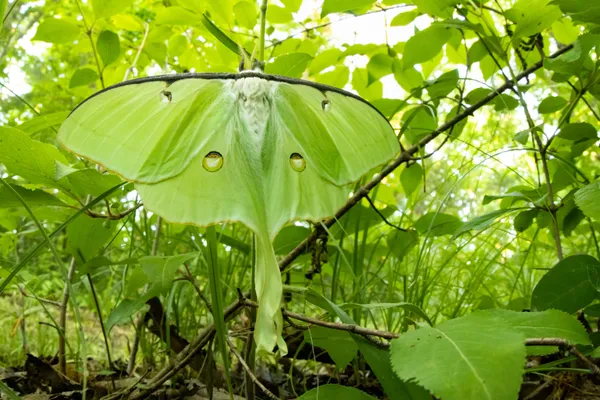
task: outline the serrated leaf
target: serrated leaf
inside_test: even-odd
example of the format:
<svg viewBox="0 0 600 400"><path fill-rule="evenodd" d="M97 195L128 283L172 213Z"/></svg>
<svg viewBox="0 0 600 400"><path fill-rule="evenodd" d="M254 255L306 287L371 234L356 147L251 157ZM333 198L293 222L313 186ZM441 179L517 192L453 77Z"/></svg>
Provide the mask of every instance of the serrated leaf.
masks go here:
<svg viewBox="0 0 600 400"><path fill-rule="evenodd" d="M596 181L580 189L575 193L574 198L576 204L586 216L595 220L600 221L600 181Z"/></svg>
<svg viewBox="0 0 600 400"><path fill-rule="evenodd" d="M290 54L285 54L278 57L272 62L267 64L265 68L267 73L272 74L300 78L313 57L305 53L288 53Z"/></svg>
<svg viewBox="0 0 600 400"><path fill-rule="evenodd" d="M64 19L48 18L41 22L38 27L35 36L31 39L57 44L68 43L73 41L78 38L80 31L77 25Z"/></svg>
<svg viewBox="0 0 600 400"><path fill-rule="evenodd" d="M96 49L102 61L104 66L111 64L117 60L120 54L120 43L119 36L115 33L109 30L105 30L100 33L97 40L96 45Z"/></svg>
<svg viewBox="0 0 600 400"><path fill-rule="evenodd" d="M81 68L74 71L69 83L69 88L73 88L91 84L96 81L99 77L97 73L94 69L88 68Z"/></svg>
<svg viewBox="0 0 600 400"><path fill-rule="evenodd" d="M454 233L463 223L457 216L441 213L431 212L424 215L415 222L414 226L420 234L427 234L433 237L441 236Z"/></svg>
<svg viewBox="0 0 600 400"><path fill-rule="evenodd" d="M375 400L375 398L355 388L351 387L334 384L328 384L326 385L322 385L307 392L300 396L297 400L321 400L325 399L332 400Z"/></svg>
<svg viewBox="0 0 600 400"><path fill-rule="evenodd" d="M29 207L55 206L64 207L68 207L70 206L49 193L39 189L32 190L16 185L10 185L21 197L25 201ZM0 209L7 208L18 208L22 207L22 204L9 189L4 186L0 186Z"/></svg>
<svg viewBox="0 0 600 400"><path fill-rule="evenodd" d="M325 328L317 326L313 326L304 332L304 340L309 343L311 343L315 346L320 347L327 351L335 363L338 369L343 369L354 359L358 351L358 347L348 332Z"/></svg>
<svg viewBox="0 0 600 400"><path fill-rule="evenodd" d="M521 382L525 357L524 334L508 327L500 319L487 315L485 311L471 314L467 316L447 321L435 327L425 327L402 334L400 338L393 340L391 346L391 360L394 371L402 380L412 380L422 385L436 396L445 400L479 400L483 399L498 400L513 400L517 398Z"/></svg>
<svg viewBox="0 0 600 400"><path fill-rule="evenodd" d="M559 262L543 276L534 289L532 296L532 310L539 310L558 309L569 313L573 313L589 305L598 295L598 289L600 285L600 262L589 255L574 255L566 258Z"/></svg>

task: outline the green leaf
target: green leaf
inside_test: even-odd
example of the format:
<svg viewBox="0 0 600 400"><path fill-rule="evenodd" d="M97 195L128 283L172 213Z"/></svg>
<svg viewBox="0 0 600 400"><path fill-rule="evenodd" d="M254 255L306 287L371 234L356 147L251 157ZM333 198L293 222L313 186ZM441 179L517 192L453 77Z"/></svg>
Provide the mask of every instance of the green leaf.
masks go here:
<svg viewBox="0 0 600 400"><path fill-rule="evenodd" d="M433 17L440 18L451 18L453 11L453 7L461 2L461 0L412 0L413 3L418 6L418 8L421 12L426 13Z"/></svg>
<svg viewBox="0 0 600 400"><path fill-rule="evenodd" d="M133 2L133 0L91 0L92 8L97 19L106 18L116 14L120 13L130 6Z"/></svg>
<svg viewBox="0 0 600 400"><path fill-rule="evenodd" d="M80 32L79 27L75 24L62 19L48 18L41 22L38 27L35 35L32 40L37 40L57 44L72 42L78 38Z"/></svg>
<svg viewBox="0 0 600 400"><path fill-rule="evenodd" d="M401 261L404 257L407 254L416 246L418 245L418 234L414 230L404 231L397 230L392 234L387 235L387 243L388 247L392 253Z"/></svg>
<svg viewBox="0 0 600 400"><path fill-rule="evenodd" d="M401 110L408 104L405 100L397 99L391 99L383 98L375 100L370 103L377 108L389 121Z"/></svg>
<svg viewBox="0 0 600 400"><path fill-rule="evenodd" d="M600 181L596 181L578 190L575 194L575 202L579 208L586 216L595 220L600 221Z"/></svg>
<svg viewBox="0 0 600 400"><path fill-rule="evenodd" d="M419 12L416 10L412 10L410 11L404 12L397 15L393 18L390 24L390 26L405 26L409 24L418 16L419 16Z"/></svg>
<svg viewBox="0 0 600 400"><path fill-rule="evenodd" d="M156 15L156 24L161 25L189 25L193 26L203 24L203 16L188 10L182 7L175 6L159 9Z"/></svg>
<svg viewBox="0 0 600 400"><path fill-rule="evenodd" d="M530 210L522 211L514 217L514 227L517 232L523 232L529 228L532 224L534 219L537 215L539 211L538 209L532 209Z"/></svg>
<svg viewBox="0 0 600 400"><path fill-rule="evenodd" d="M355 388L351 387L334 384L325 384L327 385L322 385L307 392L298 398L298 400L320 400L324 399L333 400L374 400L375 398Z"/></svg>
<svg viewBox="0 0 600 400"><path fill-rule="evenodd" d="M358 351L358 347L348 332L341 331L317 326L313 326L304 332L304 340L309 343L322 348L327 351L335 363L338 369L343 369L355 358Z"/></svg>
<svg viewBox="0 0 600 400"><path fill-rule="evenodd" d="M3 163L10 172L23 178L30 183L38 183L45 184L55 187L55 166L57 161L66 164L66 160L56 147L32 139L26 134L17 129L8 127L0 127L0 163Z"/></svg>
<svg viewBox="0 0 600 400"><path fill-rule="evenodd" d="M553 337L565 339L572 344L578 344L587 345L591 344L589 336L579 321L568 314L557 310L549 310L541 312L520 312L497 309L487 311L492 315L501 318L510 326L514 329L522 333L528 338ZM542 355L551 354L559 349L555 347L545 346L536 346L532 347L528 347L529 354Z"/></svg>
<svg viewBox="0 0 600 400"><path fill-rule="evenodd" d="M333 70L315 75L313 79L317 82L340 88L344 87L348 82L350 74L349 68L345 65L341 65L334 68Z"/></svg>
<svg viewBox="0 0 600 400"><path fill-rule="evenodd" d="M424 79L420 71L412 67L403 70L402 63L397 59L393 61L392 67L394 74L394 78L403 89L409 93L423 85Z"/></svg>
<svg viewBox="0 0 600 400"><path fill-rule="evenodd" d="M465 223L454 233L453 238L455 238L468 231L473 230L483 230L487 228L494 223L496 219L510 213L521 209L515 208L510 208L506 209L502 209L496 210L486 214L476 217Z"/></svg>
<svg viewBox="0 0 600 400"><path fill-rule="evenodd" d="M293 21L293 16L291 10L271 4L268 8L267 16L267 20L273 24L287 24Z"/></svg>
<svg viewBox="0 0 600 400"><path fill-rule="evenodd" d="M526 145L530 137L531 130L529 129L518 132L514 137L514 140L523 145Z"/></svg>
<svg viewBox="0 0 600 400"><path fill-rule="evenodd" d="M437 124L435 116L432 109L426 106L418 106L404 113L402 117L401 134L404 135L409 143L414 144L418 143L421 139L428 135L436 129L437 129Z"/></svg>
<svg viewBox="0 0 600 400"><path fill-rule="evenodd" d="M414 191L418 189L421 184L423 180L423 169L419 163L415 163L408 166L401 172L400 177L400 182L407 197L411 195Z"/></svg>
<svg viewBox="0 0 600 400"><path fill-rule="evenodd" d="M81 68L74 71L69 83L69 88L73 88L91 84L100 78L97 73L94 69L88 68Z"/></svg>
<svg viewBox="0 0 600 400"><path fill-rule="evenodd" d="M265 68L267 73L271 74L294 77L295 78L300 78L313 57L305 53L288 53L290 54L285 54L278 57L272 62L267 64Z"/></svg>
<svg viewBox="0 0 600 400"><path fill-rule="evenodd" d="M103 174L96 170L91 168L87 169L77 170L69 168L65 170L61 170L60 176L58 173L59 164L57 164L57 176L56 178L58 182L72 187L71 192L80 196L83 197L87 195L98 196L122 182L122 179L115 175L109 174Z"/></svg>
<svg viewBox="0 0 600 400"><path fill-rule="evenodd" d="M589 123L581 122L566 124L560 131L557 136L565 140L578 141L589 139L598 139L597 129Z"/></svg>
<svg viewBox="0 0 600 400"><path fill-rule="evenodd" d="M368 80L368 74L366 69L360 68L355 68L352 73L352 86L359 94L361 96L367 100L371 101L382 97L383 89L382 83L379 81L374 82L369 85Z"/></svg>
<svg viewBox="0 0 600 400"><path fill-rule="evenodd" d="M368 75L368 81L367 85L369 85L383 77L392 74L392 64L393 58L386 54L382 53L378 53L373 56L369 61L366 68Z"/></svg>
<svg viewBox="0 0 600 400"><path fill-rule="evenodd" d="M256 25L258 18L258 11L254 2L240 1L234 5L233 9L235 17L239 25L248 29L252 29Z"/></svg>
<svg viewBox="0 0 600 400"><path fill-rule="evenodd" d="M538 112L541 114L548 114L553 113L562 109L568 104L568 101L562 97L558 96L549 96L543 100L538 107Z"/></svg>
<svg viewBox="0 0 600 400"><path fill-rule="evenodd" d="M67 228L67 250L76 260L79 265L83 265L89 260L99 255L105 245L113 235L114 231L117 226L116 222L97 218L92 218L86 215L82 215L73 221Z"/></svg>
<svg viewBox="0 0 600 400"><path fill-rule="evenodd" d="M600 262L588 255L575 255L566 258L559 262L543 276L534 289L532 296L532 310L539 310L558 309L569 313L573 313L589 305L598 295L598 288L600 288Z"/></svg>
<svg viewBox="0 0 600 400"><path fill-rule="evenodd" d="M67 111L45 114L33 117L33 118L19 125L17 128L23 132L31 135L44 129L61 125L66 118L70 113Z"/></svg>
<svg viewBox="0 0 600 400"><path fill-rule="evenodd" d="M331 13L340 13L371 5L376 1L374 0L324 0L321 13L321 18L322 18Z"/></svg>
<svg viewBox="0 0 600 400"><path fill-rule="evenodd" d="M524 334L508 327L502 320L490 316L484 311L444 322L434 328L424 327L402 334L400 338L393 340L391 346L391 362L394 370L401 379L414 381L423 386L436 396L445 400L478 400L482 399L511 400L518 398L525 358ZM489 359L495 360L490 364Z"/></svg>
<svg viewBox="0 0 600 400"><path fill-rule="evenodd" d="M281 255L286 255L311 234L311 229L301 226L292 225L285 227L278 233L273 242L273 246L276 254Z"/></svg>
<svg viewBox="0 0 600 400"><path fill-rule="evenodd" d="M593 317L600 318L600 303L599 303L588 306L584 310L585 315Z"/></svg>
<svg viewBox="0 0 600 400"><path fill-rule="evenodd" d="M579 28L575 27L573 23L569 18L564 17L552 23L552 32L555 39L559 42L565 44L570 44L576 41L580 33Z"/></svg>
<svg viewBox="0 0 600 400"><path fill-rule="evenodd" d="M97 40L96 45L97 52L100 57L102 61L104 66L111 64L117 60L120 54L120 43L119 36L115 33L109 30L105 30L100 33Z"/></svg>
<svg viewBox="0 0 600 400"><path fill-rule="evenodd" d="M343 52L337 48L331 48L333 49L328 49L321 52L316 55L310 64L309 69L310 75L316 74L325 69L337 64L343 56Z"/></svg>
<svg viewBox="0 0 600 400"><path fill-rule="evenodd" d="M68 204L65 203L49 193L39 189L32 190L16 185L10 185L23 199L29 207L57 206L62 207L68 207ZM0 209L7 208L18 208L22 207L22 204L9 189L3 186L0 186Z"/></svg>
<svg viewBox="0 0 600 400"><path fill-rule="evenodd" d="M508 110L512 110L516 109L519 105L519 101L513 97L506 94L500 94L490 103L495 105L495 110L498 111Z"/></svg>
<svg viewBox="0 0 600 400"><path fill-rule="evenodd" d="M146 302L150 297L145 296L134 299L123 299L111 312L105 322L106 328L106 333L110 332L115 325L120 324L126 322L139 310L146 304Z"/></svg>
<svg viewBox="0 0 600 400"><path fill-rule="evenodd" d="M550 4L552 0L518 0L505 14L507 18L518 24L513 34L513 40L528 36L534 35L548 28L558 19L562 16L562 12L557 6Z"/></svg>
<svg viewBox="0 0 600 400"><path fill-rule="evenodd" d="M434 237L452 234L460 227L464 224L457 216L441 213L431 212L424 215L415 222L414 226L420 234L427 234L430 236Z"/></svg>
<svg viewBox="0 0 600 400"><path fill-rule="evenodd" d="M437 25L433 25L413 35L406 43L402 61L403 63L403 68L406 69L413 66L433 59L442 49L445 44L449 39L451 35L449 29Z"/></svg>
<svg viewBox="0 0 600 400"><path fill-rule="evenodd" d="M281 1L284 5L286 9L290 10L292 12L297 12L299 9L302 3L302 0L281 0Z"/></svg>
<svg viewBox="0 0 600 400"><path fill-rule="evenodd" d="M429 95L432 99L446 96L452 92L457 86L459 78L459 73L457 69L452 70L443 74L438 78L430 85L426 89Z"/></svg>
<svg viewBox="0 0 600 400"><path fill-rule="evenodd" d="M173 281L180 266L184 263L199 256L197 252L193 252L168 257L154 256L148 256L140 258L139 261L145 274L146 274L148 281L153 283L152 287L157 288L157 293L163 294L169 290L173 286Z"/></svg>

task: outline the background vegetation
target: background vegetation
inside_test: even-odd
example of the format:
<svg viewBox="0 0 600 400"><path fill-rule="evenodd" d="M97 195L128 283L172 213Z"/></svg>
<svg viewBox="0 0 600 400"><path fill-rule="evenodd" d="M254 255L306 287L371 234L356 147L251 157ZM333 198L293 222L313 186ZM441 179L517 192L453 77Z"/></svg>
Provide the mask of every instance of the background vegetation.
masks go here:
<svg viewBox="0 0 600 400"><path fill-rule="evenodd" d="M248 397L267 397L263 389L256 389L237 358L245 359L258 381L279 398L306 397L323 396L413 398L474 399L507 399L561 392L593 393L585 377L600 373L593 360L600 338L594 325L600 315L599 294L600 165L598 161L600 6L588 0L323 0L285 0L269 2L266 17L266 72L311 80L354 91L378 107L397 130L404 150L384 172L374 171L357 184L350 202L335 218L321 223L297 223L283 229L275 241L285 280L289 355L255 358L251 347L252 308L245 296L251 285L252 242L249 230L233 223L219 226L217 243L201 228L170 224L145 210L132 185L68 153L54 142L58 127L78 103L100 89L127 79L164 73L237 71L243 54L257 52L260 4L252 0L122 0L56 1L0 0L0 125L0 368L35 364L33 355L44 357L73 381L96 391L114 391L123 376L136 376L116 393L142 399L152 391L181 390L183 382L226 388ZM208 259L202 256L205 247L216 246L231 349L231 368L225 367L214 343ZM4 375L0 388L7 397L38 388L14 383L14 375Z"/></svg>

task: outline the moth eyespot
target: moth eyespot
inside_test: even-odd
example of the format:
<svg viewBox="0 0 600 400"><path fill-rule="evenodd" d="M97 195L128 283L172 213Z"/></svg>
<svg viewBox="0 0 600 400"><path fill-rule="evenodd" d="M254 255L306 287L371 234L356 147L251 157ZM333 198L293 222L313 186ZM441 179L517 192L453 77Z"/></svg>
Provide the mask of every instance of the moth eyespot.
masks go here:
<svg viewBox="0 0 600 400"><path fill-rule="evenodd" d="M170 91L164 90L161 93L162 97L161 98L161 102L166 103L170 103L172 100L172 94Z"/></svg>
<svg viewBox="0 0 600 400"><path fill-rule="evenodd" d="M330 104L329 100L323 100L321 104L322 108L325 112L328 112L331 108L331 102Z"/></svg>
<svg viewBox="0 0 600 400"><path fill-rule="evenodd" d="M292 153L290 157L290 164L292 168L293 169L298 172L302 172L306 167L306 162L304 158L298 153Z"/></svg>
<svg viewBox="0 0 600 400"><path fill-rule="evenodd" d="M204 158L202 164L203 168L209 172L215 172L222 168L223 162L223 157L220 153L215 151L210 151Z"/></svg>

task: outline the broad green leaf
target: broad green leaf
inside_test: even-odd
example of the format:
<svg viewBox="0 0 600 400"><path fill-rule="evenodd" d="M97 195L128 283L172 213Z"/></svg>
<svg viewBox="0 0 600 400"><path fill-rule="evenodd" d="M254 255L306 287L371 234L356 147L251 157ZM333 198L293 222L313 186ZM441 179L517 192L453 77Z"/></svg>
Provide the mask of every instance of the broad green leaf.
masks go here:
<svg viewBox="0 0 600 400"><path fill-rule="evenodd" d="M325 384L317 387L305 393L298 398L298 400L321 400L325 399L330 400L374 400L375 398L357 389L352 387L333 384Z"/></svg>
<svg viewBox="0 0 600 400"><path fill-rule="evenodd" d="M416 10L412 10L410 11L404 12L397 15L393 18L390 24L390 26L405 26L411 23L419 14L420 13Z"/></svg>
<svg viewBox="0 0 600 400"><path fill-rule="evenodd" d="M348 11L367 6L373 4L376 0L324 0L321 13L321 18L322 18L331 13L339 13Z"/></svg>
<svg viewBox="0 0 600 400"><path fill-rule="evenodd" d="M369 85L383 77L392 73L392 64L393 58L387 54L379 53L372 56L367 65L368 81L368 85Z"/></svg>
<svg viewBox="0 0 600 400"><path fill-rule="evenodd" d="M76 260L79 265L83 265L89 260L100 255L101 251L114 233L117 223L114 221L105 220L100 218L92 218L86 215L82 215L73 221L67 228L67 248L69 252Z"/></svg>
<svg viewBox="0 0 600 400"><path fill-rule="evenodd" d="M168 7L161 9L157 12L156 19L156 23L160 25L199 25L203 23L203 16L193 12L181 7L173 6L175 7Z"/></svg>
<svg viewBox="0 0 600 400"><path fill-rule="evenodd" d="M408 231L404 231L396 230L395 232L387 236L387 241L388 247L393 254L401 261L404 257L407 254L416 246L418 245L418 233L412 230Z"/></svg>
<svg viewBox="0 0 600 400"><path fill-rule="evenodd" d="M32 183L38 183L56 186L55 177L55 165L57 161L66 164L66 160L56 147L32 139L26 134L17 129L8 127L0 127L0 163L3 163L10 172L23 178Z"/></svg>
<svg viewBox="0 0 600 400"><path fill-rule="evenodd" d="M423 85L424 79L420 71L412 67L403 70L402 63L398 60L394 60L392 67L394 74L394 78L403 89L409 93Z"/></svg>
<svg viewBox="0 0 600 400"><path fill-rule="evenodd" d="M421 217L415 222L414 226L420 234L427 234L430 236L434 237L452 234L464 223L457 217L453 215L433 212L429 212Z"/></svg>
<svg viewBox="0 0 600 400"><path fill-rule="evenodd" d="M265 68L267 73L298 78L300 78L312 59L311 55L304 53L292 53L288 54L285 54L278 57L272 62L267 64Z"/></svg>
<svg viewBox="0 0 600 400"><path fill-rule="evenodd" d="M105 321L106 331L108 334L115 325L127 322L130 318L146 304L146 302L150 297L146 298L146 296L133 299L123 299L111 312Z"/></svg>
<svg viewBox="0 0 600 400"><path fill-rule="evenodd" d="M340 219L338 224L329 229L333 237L337 237L344 232L347 234L354 234L358 229L360 230L383 223L381 216L370 207L365 206L360 203L353 207ZM396 211L395 207L389 206L383 209L379 209L379 211L384 217L388 218Z"/></svg>
<svg viewBox="0 0 600 400"><path fill-rule="evenodd" d="M293 17L292 12L288 9L271 4L268 8L267 16L267 20L273 24L285 24L289 23L293 21Z"/></svg>
<svg viewBox="0 0 600 400"><path fill-rule="evenodd" d="M180 266L184 263L198 256L197 252L189 253L166 257L156 256L150 256L142 257L138 260L142 266L142 270L146 274L147 278L153 285L152 287L158 288L158 293L163 294L171 288L173 284L173 281Z"/></svg>
<svg viewBox="0 0 600 400"><path fill-rule="evenodd" d="M574 255L566 258L559 262L543 276L534 289L532 296L532 310L541 310L556 309L572 313L587 306L597 297L600 286L600 262L589 255Z"/></svg>
<svg viewBox="0 0 600 400"><path fill-rule="evenodd" d="M444 45L449 39L451 35L449 29L441 26L433 25L413 35L406 43L402 61L404 70L417 64L421 64L434 58L442 49Z"/></svg>
<svg viewBox="0 0 600 400"><path fill-rule="evenodd" d="M45 114L36 116L20 125L16 128L30 135L40 131L47 128L58 126L64 121L69 114L69 111L58 112L49 114Z"/></svg>
<svg viewBox="0 0 600 400"><path fill-rule="evenodd" d="M120 13L129 7L133 2L133 0L91 0L92 8L97 18L107 18Z"/></svg>
<svg viewBox="0 0 600 400"><path fill-rule="evenodd" d="M589 336L584 328L578 320L566 313L556 310L549 310L541 312L520 312L498 309L487 311L492 315L501 318L510 326L516 330L523 333L527 338L531 338L552 337L565 339L572 344L576 344L587 345L591 344ZM529 354L544 355L558 351L558 348L550 346L536 346L527 348Z"/></svg>
<svg viewBox="0 0 600 400"><path fill-rule="evenodd" d="M315 81L321 83L340 88L342 88L347 84L349 80L350 72L348 67L344 65L341 65L334 68L333 70L315 75L313 77Z"/></svg>
<svg viewBox="0 0 600 400"><path fill-rule="evenodd" d="M460 0L411 0L418 8L420 12L426 13L433 17L440 18L450 18L452 15L454 6L460 3Z"/></svg>
<svg viewBox="0 0 600 400"><path fill-rule="evenodd" d="M453 238L455 238L468 231L473 230L483 230L487 228L495 222L497 218L501 217L507 214L522 209L516 208L510 208L508 209L504 209L496 210L480 216L478 216L465 223L454 233Z"/></svg>
<svg viewBox="0 0 600 400"><path fill-rule="evenodd" d="M189 43L187 37L181 34L177 34L172 36L169 40L167 48L169 56L172 57L177 56L179 58L188 47Z"/></svg>
<svg viewBox="0 0 600 400"><path fill-rule="evenodd" d="M512 110L516 109L519 105L519 101L513 97L509 95L502 93L495 98L491 104L495 104L495 110L498 111L508 110Z"/></svg>
<svg viewBox="0 0 600 400"><path fill-rule="evenodd" d="M575 194L575 202L579 208L586 216L595 220L600 221L600 181L596 181L578 190Z"/></svg>
<svg viewBox="0 0 600 400"><path fill-rule="evenodd" d="M240 1L234 5L233 9L237 22L243 27L248 29L252 29L256 25L258 18L258 11L254 2Z"/></svg>
<svg viewBox="0 0 600 400"><path fill-rule="evenodd" d="M32 40L37 40L56 44L72 42L79 37L80 29L76 24L63 19L51 18L47 18L40 23L38 27L35 35Z"/></svg>
<svg viewBox="0 0 600 400"><path fill-rule="evenodd" d="M73 88L91 84L100 78L97 73L94 69L90 68L81 68L74 71L69 83L69 88Z"/></svg>
<svg viewBox="0 0 600 400"><path fill-rule="evenodd" d="M561 128L561 129L557 136L563 139L567 140L578 141L588 139L597 139L598 137L597 129L589 123L581 122L577 122L568 124Z"/></svg>
<svg viewBox="0 0 600 400"><path fill-rule="evenodd" d="M281 1L284 5L286 9L290 10L292 12L297 12L299 9L302 3L302 0L281 0Z"/></svg>
<svg viewBox="0 0 600 400"><path fill-rule="evenodd" d="M552 25L552 30L554 38L559 42L565 44L570 44L577 40L580 33L579 29L573 25L572 21L566 17L562 17L562 18L556 21Z"/></svg>
<svg viewBox="0 0 600 400"><path fill-rule="evenodd" d="M434 327L424 327L402 334L400 338L393 340L391 346L391 362L394 370L401 379L414 381L423 386L436 396L445 400L479 400L483 399L504 400L515 400L518 396L525 358L524 334L508 327L502 320L486 315L486 310L444 322Z"/></svg>
<svg viewBox="0 0 600 400"><path fill-rule="evenodd" d="M414 191L418 189L421 184L423 180L423 169L419 163L415 163L410 165L403 169L400 175L400 182L405 193L407 197L411 195Z"/></svg>
<svg viewBox="0 0 600 400"><path fill-rule="evenodd" d="M454 70L444 73L426 88L429 95L432 99L440 97L444 97L451 93L457 86L459 77L458 69L454 69Z"/></svg>
<svg viewBox="0 0 600 400"><path fill-rule="evenodd" d="M70 168L64 168L61 164L57 163L57 174L56 178L59 183L72 187L72 192L82 197L87 195L98 196L122 182L122 179L115 175L109 174L103 174L94 169L85 169L77 170Z"/></svg>
<svg viewBox="0 0 600 400"><path fill-rule="evenodd" d="M598 304L593 304L587 307L583 310L585 314L585 315L593 317L600 318L600 303L596 303Z"/></svg>
<svg viewBox="0 0 600 400"><path fill-rule="evenodd" d="M311 229L301 226L292 225L283 228L277 235L274 240L273 245L276 254L281 255L286 255L311 234Z"/></svg>
<svg viewBox="0 0 600 400"><path fill-rule="evenodd" d="M553 113L562 109L568 104L568 101L562 97L558 96L549 96L543 100L538 107L538 112L541 114L546 114Z"/></svg>
<svg viewBox="0 0 600 400"><path fill-rule="evenodd" d="M522 211L515 216L514 221L514 227L517 232L523 232L529 228L532 224L539 211L538 209L532 209L528 210Z"/></svg>
<svg viewBox="0 0 600 400"><path fill-rule="evenodd" d="M531 130L527 129L519 132L514 136L514 140L523 145L526 145L531 135Z"/></svg>
<svg viewBox="0 0 600 400"><path fill-rule="evenodd" d="M389 121L400 111L407 105L406 101L399 99L391 99L383 98L375 100L370 103L375 106Z"/></svg>
<svg viewBox="0 0 600 400"><path fill-rule="evenodd" d="M359 95L369 101L382 98L383 88L382 84L379 80L369 85L368 82L368 74L366 69L360 68L355 68L352 73L352 85L355 90L359 93Z"/></svg>
<svg viewBox="0 0 600 400"><path fill-rule="evenodd" d="M96 45L96 49L105 67L110 64L111 64L117 60L120 54L120 43L119 36L115 33L109 30L105 30L100 33L97 40Z"/></svg>
<svg viewBox="0 0 600 400"><path fill-rule="evenodd" d="M551 0L519 0L504 14L511 20L517 24L516 28L513 34L513 40L536 34L550 27L554 22L560 18L562 14L559 8L555 5L551 4Z"/></svg>
<svg viewBox="0 0 600 400"><path fill-rule="evenodd" d="M337 64L342 57L343 53L340 49L336 48L332 48L323 51L317 54L314 58L310 64L309 68L309 72L311 75L316 74L320 72L325 69Z"/></svg>
<svg viewBox="0 0 600 400"><path fill-rule="evenodd" d="M401 134L404 135L407 141L412 144L416 144L423 138L428 135L436 129L437 129L437 124L435 116L432 109L426 106L419 106L411 109L404 113L402 117L402 127Z"/></svg>
<svg viewBox="0 0 600 400"><path fill-rule="evenodd" d="M51 206L68 207L68 205L49 193L39 189L32 190L16 185L11 185L25 201L29 207L36 207ZM22 207L22 203L18 200L10 190L4 186L0 186L0 209L7 208L18 208Z"/></svg>
<svg viewBox="0 0 600 400"><path fill-rule="evenodd" d="M133 31L142 31L144 28L144 22L138 17L133 15L127 14L118 14L111 17L111 20L115 27L119 29Z"/></svg>
<svg viewBox="0 0 600 400"><path fill-rule="evenodd" d="M316 326L313 326L304 332L304 340L309 343L322 348L327 351L335 363L338 369L343 369L355 358L358 351L358 347L348 332Z"/></svg>

